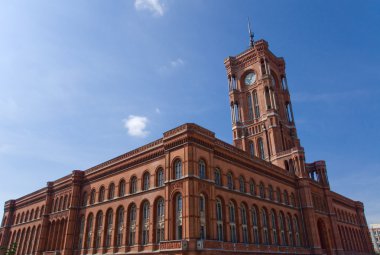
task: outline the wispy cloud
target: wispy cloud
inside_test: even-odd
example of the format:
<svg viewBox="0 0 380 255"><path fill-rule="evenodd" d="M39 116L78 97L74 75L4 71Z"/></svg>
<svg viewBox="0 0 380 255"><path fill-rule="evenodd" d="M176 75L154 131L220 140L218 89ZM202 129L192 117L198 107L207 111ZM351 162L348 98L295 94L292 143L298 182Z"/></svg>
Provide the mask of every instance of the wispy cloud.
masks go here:
<svg viewBox="0 0 380 255"><path fill-rule="evenodd" d="M155 112L158 114L162 113L161 112L159 108L155 108Z"/></svg>
<svg viewBox="0 0 380 255"><path fill-rule="evenodd" d="M164 4L159 0L135 0L135 9L139 11L144 10L150 11L153 15L158 16L163 16L165 11L164 10Z"/></svg>
<svg viewBox="0 0 380 255"><path fill-rule="evenodd" d="M185 61L180 58L177 58L177 59L169 61L169 63L162 66L158 70L161 74L170 72L172 70L177 69L184 65L185 65Z"/></svg>
<svg viewBox="0 0 380 255"><path fill-rule="evenodd" d="M124 124L124 127L127 128L128 132L129 135L135 137L145 137L150 133L146 129L148 121L148 118L143 116L140 116L130 115L128 118L123 120Z"/></svg>

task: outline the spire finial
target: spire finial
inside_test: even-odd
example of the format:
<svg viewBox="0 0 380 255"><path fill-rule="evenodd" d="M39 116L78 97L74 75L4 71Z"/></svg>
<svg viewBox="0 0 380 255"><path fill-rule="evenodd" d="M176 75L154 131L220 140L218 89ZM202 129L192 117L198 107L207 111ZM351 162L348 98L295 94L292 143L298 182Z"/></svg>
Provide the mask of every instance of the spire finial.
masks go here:
<svg viewBox="0 0 380 255"><path fill-rule="evenodd" d="M248 29L250 40L250 47L253 47L254 45L254 41L253 37L254 39L254 34L251 30L250 20L248 16Z"/></svg>

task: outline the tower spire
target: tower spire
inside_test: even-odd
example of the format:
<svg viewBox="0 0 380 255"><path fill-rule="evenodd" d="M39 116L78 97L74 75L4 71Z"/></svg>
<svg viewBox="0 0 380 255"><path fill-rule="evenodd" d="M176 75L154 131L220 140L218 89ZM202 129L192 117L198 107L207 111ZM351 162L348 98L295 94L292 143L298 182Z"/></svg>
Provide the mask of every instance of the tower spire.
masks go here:
<svg viewBox="0 0 380 255"><path fill-rule="evenodd" d="M250 47L253 47L254 45L254 41L253 37L254 39L254 34L251 30L250 20L248 16L248 29L250 40Z"/></svg>

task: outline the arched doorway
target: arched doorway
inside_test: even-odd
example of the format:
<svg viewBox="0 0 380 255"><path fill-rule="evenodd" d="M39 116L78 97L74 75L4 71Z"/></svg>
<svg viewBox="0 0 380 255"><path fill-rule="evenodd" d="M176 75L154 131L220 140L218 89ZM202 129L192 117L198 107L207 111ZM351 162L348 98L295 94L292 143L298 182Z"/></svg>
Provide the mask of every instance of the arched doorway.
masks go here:
<svg viewBox="0 0 380 255"><path fill-rule="evenodd" d="M321 219L319 219L317 224L318 228L319 237L321 246L321 249L324 250L324 254L328 254L328 255L332 254L329 240L328 233L326 226L323 220Z"/></svg>

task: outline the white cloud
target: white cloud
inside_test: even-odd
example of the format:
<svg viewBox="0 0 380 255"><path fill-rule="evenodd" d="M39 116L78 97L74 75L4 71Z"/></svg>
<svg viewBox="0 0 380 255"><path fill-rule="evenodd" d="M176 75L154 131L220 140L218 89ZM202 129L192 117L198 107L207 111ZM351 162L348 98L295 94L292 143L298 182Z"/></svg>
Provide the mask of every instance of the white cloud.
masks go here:
<svg viewBox="0 0 380 255"><path fill-rule="evenodd" d="M148 118L141 116L130 115L128 118L123 120L124 124L124 127L127 128L128 132L128 133L130 136L139 137L146 137L149 133L146 129L148 121Z"/></svg>
<svg viewBox="0 0 380 255"><path fill-rule="evenodd" d="M159 1L161 0L135 0L135 6L136 10L140 11L141 10L147 10L151 12L156 16L163 16L164 14L164 5Z"/></svg>
<svg viewBox="0 0 380 255"><path fill-rule="evenodd" d="M162 74L168 73L172 70L179 68L185 64L184 60L180 59L182 58L178 58L174 60L171 60L168 64L164 65L159 68L158 72Z"/></svg>

